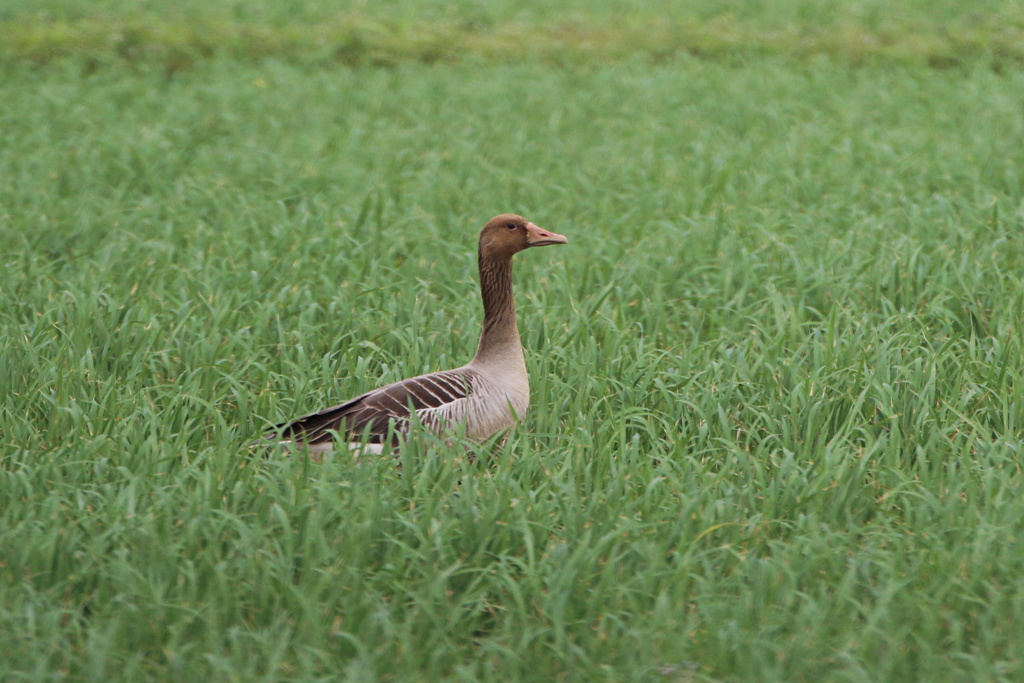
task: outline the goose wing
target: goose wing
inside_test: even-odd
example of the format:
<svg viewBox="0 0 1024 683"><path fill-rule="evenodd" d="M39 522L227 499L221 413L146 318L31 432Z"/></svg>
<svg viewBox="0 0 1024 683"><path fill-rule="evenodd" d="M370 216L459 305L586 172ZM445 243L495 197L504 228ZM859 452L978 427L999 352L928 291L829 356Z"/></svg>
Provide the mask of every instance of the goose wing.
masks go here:
<svg viewBox="0 0 1024 683"><path fill-rule="evenodd" d="M337 405L277 426L268 433L268 438L291 440L311 445L332 441L336 433L350 439L360 439L366 434L368 443L383 443L389 432L389 425L394 423L394 430L400 433L407 431L412 412L429 411L422 414L424 418L438 414L445 414L445 406L453 406L470 396L475 372L466 368L418 376L385 386Z"/></svg>

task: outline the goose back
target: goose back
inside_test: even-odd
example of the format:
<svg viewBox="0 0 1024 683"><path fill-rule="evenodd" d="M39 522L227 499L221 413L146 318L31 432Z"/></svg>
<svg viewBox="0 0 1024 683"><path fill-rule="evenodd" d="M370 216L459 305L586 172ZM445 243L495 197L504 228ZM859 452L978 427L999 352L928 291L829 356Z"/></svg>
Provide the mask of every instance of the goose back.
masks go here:
<svg viewBox="0 0 1024 683"><path fill-rule="evenodd" d="M366 439L368 443L383 444L390 432L393 436L405 433L410 425L412 412L416 413L420 422L434 431L440 431L451 422L464 420L466 401L480 389L480 374L469 367L414 377L382 387L340 404L278 426L273 430L285 438L312 445L331 441L335 432L352 440Z"/></svg>

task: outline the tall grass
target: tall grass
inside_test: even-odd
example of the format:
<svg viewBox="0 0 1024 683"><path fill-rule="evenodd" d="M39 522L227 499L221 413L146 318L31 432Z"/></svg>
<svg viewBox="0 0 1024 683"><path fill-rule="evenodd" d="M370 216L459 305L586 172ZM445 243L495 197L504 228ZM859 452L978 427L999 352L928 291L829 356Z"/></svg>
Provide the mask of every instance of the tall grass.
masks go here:
<svg viewBox="0 0 1024 683"><path fill-rule="evenodd" d="M536 63L344 69L212 59L170 77L159 64L83 72L79 61L37 69L13 65L0 84L0 464L0 665L9 680L1014 680L1022 675L1024 609L1021 474L1022 195L1024 83L1019 72L994 73L981 63L946 71L765 60L738 66L681 58L656 66L625 61L569 71ZM387 460L311 462L244 447L265 425L410 374L460 364L472 354L480 321L473 244L479 224L499 211L516 211L571 238L568 248L523 254L516 263L517 295L533 390L533 413L491 463L470 464L438 445L404 454L401 472Z"/></svg>

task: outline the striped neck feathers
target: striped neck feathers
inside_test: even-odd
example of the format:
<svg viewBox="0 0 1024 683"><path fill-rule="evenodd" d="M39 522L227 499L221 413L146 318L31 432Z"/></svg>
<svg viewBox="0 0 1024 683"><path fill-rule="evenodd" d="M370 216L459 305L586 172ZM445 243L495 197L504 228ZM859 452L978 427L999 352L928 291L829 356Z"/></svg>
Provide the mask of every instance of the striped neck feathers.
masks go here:
<svg viewBox="0 0 1024 683"><path fill-rule="evenodd" d="M487 255L481 251L479 255L479 272L484 314L483 328L474 364L504 364L510 362L523 362L523 353L517 323L512 281L512 258L508 257Z"/></svg>

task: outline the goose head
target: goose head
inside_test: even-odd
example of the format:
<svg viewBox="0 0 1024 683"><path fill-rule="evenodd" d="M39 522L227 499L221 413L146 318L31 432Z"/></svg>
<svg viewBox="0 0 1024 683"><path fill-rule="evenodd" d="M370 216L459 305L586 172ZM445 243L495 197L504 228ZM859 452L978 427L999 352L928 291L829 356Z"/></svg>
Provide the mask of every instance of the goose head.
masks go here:
<svg viewBox="0 0 1024 683"><path fill-rule="evenodd" d="M515 254L528 248L558 244L565 244L569 241L565 236L543 229L519 215L511 214L502 214L491 219L484 227L480 236L480 254L492 258L510 258Z"/></svg>

